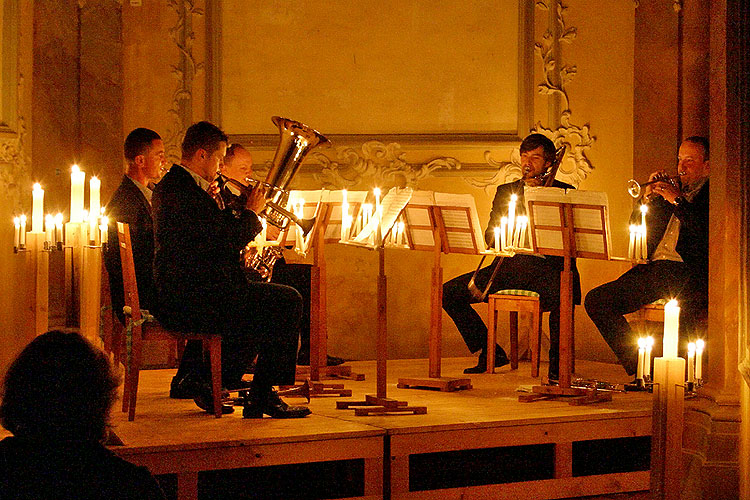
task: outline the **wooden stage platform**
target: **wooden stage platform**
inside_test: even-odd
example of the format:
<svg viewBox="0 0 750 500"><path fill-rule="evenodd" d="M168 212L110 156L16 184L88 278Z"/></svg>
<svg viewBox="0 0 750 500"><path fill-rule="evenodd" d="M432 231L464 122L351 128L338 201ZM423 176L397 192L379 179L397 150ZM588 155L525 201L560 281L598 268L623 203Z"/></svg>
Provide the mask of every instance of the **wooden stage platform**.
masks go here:
<svg viewBox="0 0 750 500"><path fill-rule="evenodd" d="M243 420L239 406L234 414L217 419L199 410L191 400L169 400L168 389L174 370L142 371L136 419L129 423L117 406L114 410L114 431L123 444L111 447L116 453L132 462L148 466L159 477L171 498L213 498L225 494L232 498L330 498L457 499L474 498L551 499L647 490L649 486L648 456L651 427L651 396L646 393L615 393L612 402L575 407L563 401L517 402L517 387L539 383L530 377L530 364L522 363L516 372L504 367L495 374L471 375L473 389L455 392L396 388L398 377L419 377L427 374L427 360L394 360L389 362L388 397L427 407L427 415L355 416L353 410L337 410L335 401L349 399L336 396L313 398L310 404L312 416L296 420ZM580 376L626 383L626 373L616 365L577 361ZM352 362L352 370L367 374L364 381L343 381L357 400L375 392L375 362ZM475 363L473 358L443 359L443 376L463 376L462 369ZM231 490L246 484L255 496ZM287 401L299 404L299 398Z"/></svg>

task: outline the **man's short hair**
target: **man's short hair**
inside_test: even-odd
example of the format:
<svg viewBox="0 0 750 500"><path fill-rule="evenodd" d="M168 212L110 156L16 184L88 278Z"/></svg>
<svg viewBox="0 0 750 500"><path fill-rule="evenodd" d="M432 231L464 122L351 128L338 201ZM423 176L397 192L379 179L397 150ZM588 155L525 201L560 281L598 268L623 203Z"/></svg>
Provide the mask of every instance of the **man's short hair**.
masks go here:
<svg viewBox="0 0 750 500"><path fill-rule="evenodd" d="M534 133L527 136L520 145L520 153L523 153L537 149L541 146L543 149L545 162L554 162L556 150L554 143L547 137L541 134Z"/></svg>
<svg viewBox="0 0 750 500"><path fill-rule="evenodd" d="M104 353L92 345L79 334L53 330L39 336L27 345L11 365L5 376L0 407L0 421L4 427L18 437L42 439L48 438L56 441L90 439L99 440L104 436L111 407L115 400L119 381Z"/></svg>
<svg viewBox="0 0 750 500"><path fill-rule="evenodd" d="M708 138L701 136L691 136L687 138L682 142L690 142L702 146L704 154L704 162L709 160L710 151L709 142Z"/></svg>
<svg viewBox="0 0 750 500"><path fill-rule="evenodd" d="M182 144L182 155L184 159L191 159L198 150L202 149L211 154L219 148L220 142L228 142L228 136L219 128L213 124L207 121L202 121L194 124L189 127L186 132Z"/></svg>
<svg viewBox="0 0 750 500"><path fill-rule="evenodd" d="M145 154L154 140L162 140L158 133L150 129L144 128L136 128L128 134L124 144L124 156L128 162L133 163L137 156Z"/></svg>
<svg viewBox="0 0 750 500"><path fill-rule="evenodd" d="M232 162L231 161L238 150L242 150L246 149L240 144L238 143L234 143L230 145L229 145L226 151L225 160L226 163Z"/></svg>

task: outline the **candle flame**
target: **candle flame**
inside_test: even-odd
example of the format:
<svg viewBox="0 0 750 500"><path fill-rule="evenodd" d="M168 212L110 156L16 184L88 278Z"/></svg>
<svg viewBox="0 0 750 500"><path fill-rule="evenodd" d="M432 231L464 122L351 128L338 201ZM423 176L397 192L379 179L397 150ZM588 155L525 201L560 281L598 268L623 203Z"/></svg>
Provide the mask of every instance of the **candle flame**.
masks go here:
<svg viewBox="0 0 750 500"><path fill-rule="evenodd" d="M506 225L508 221L508 217L502 217L501 220L501 224Z"/></svg>
<svg viewBox="0 0 750 500"><path fill-rule="evenodd" d="M80 169L78 165L77 164L73 164L71 168L71 172L74 173L80 172Z"/></svg>
<svg viewBox="0 0 750 500"><path fill-rule="evenodd" d="M500 231L501 231L500 227L495 226L494 231L495 235L499 235Z"/></svg>
<svg viewBox="0 0 750 500"><path fill-rule="evenodd" d="M25 214L23 214L20 216L20 220L22 224L26 222L27 220L27 218Z"/></svg>
<svg viewBox="0 0 750 500"><path fill-rule="evenodd" d="M640 206L640 210L642 214L646 214L648 211L648 206L644 204Z"/></svg>
<svg viewBox="0 0 750 500"><path fill-rule="evenodd" d="M34 183L33 186L33 190L34 192L38 192L42 191L42 189L40 183Z"/></svg>
<svg viewBox="0 0 750 500"><path fill-rule="evenodd" d="M631 224L630 227L630 231L631 233L635 233L639 230L637 225L633 224Z"/></svg>
<svg viewBox="0 0 750 500"><path fill-rule="evenodd" d="M698 352L702 352L705 347L705 342L701 339L697 339L695 344Z"/></svg>
<svg viewBox="0 0 750 500"><path fill-rule="evenodd" d="M690 342L689 344L688 342L688 353L694 353L696 350L696 345L694 342Z"/></svg>
<svg viewBox="0 0 750 500"><path fill-rule="evenodd" d="M18 217L14 217L14 225L17 227L21 226L20 225L20 218Z"/></svg>
<svg viewBox="0 0 750 500"><path fill-rule="evenodd" d="M646 339L646 347L653 347L654 343L654 339L652 336L648 336Z"/></svg>
<svg viewBox="0 0 750 500"><path fill-rule="evenodd" d="M637 342L638 344L639 349L641 348L645 348L646 346L646 339L642 337L640 337Z"/></svg>
<svg viewBox="0 0 750 500"><path fill-rule="evenodd" d="M510 199L511 199L512 202L516 202L518 198L519 197L515 194L512 194Z"/></svg>
<svg viewBox="0 0 750 500"><path fill-rule="evenodd" d="M108 226L108 217L106 216L102 216L101 219L101 225Z"/></svg>

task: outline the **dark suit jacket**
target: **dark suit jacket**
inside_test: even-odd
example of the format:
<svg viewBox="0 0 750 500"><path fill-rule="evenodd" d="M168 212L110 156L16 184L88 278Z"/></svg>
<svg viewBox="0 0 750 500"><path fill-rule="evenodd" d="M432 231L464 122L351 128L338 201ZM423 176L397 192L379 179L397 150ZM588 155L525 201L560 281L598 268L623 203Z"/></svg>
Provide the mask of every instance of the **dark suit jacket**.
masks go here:
<svg viewBox="0 0 750 500"><path fill-rule="evenodd" d="M692 201L682 203L678 206L673 205L660 196L656 196L648 205L649 209L646 218L648 232L647 237L648 256L651 258L662 239L672 214L680 220L680 227L676 250L690 269L697 287L707 293L708 273L709 189L709 183L707 180ZM631 222L640 224L641 220L640 206L636 208L631 216Z"/></svg>
<svg viewBox="0 0 750 500"><path fill-rule="evenodd" d="M153 224L150 204L142 192L128 176L123 176L121 183L107 205L105 210L109 217L108 244L104 256L110 283L110 292L113 308L120 321L124 323L124 318L122 310L124 303L124 297L120 255L116 222L128 223L130 228L137 284L140 304L142 308L152 311L156 304L152 268L154 250L153 231Z"/></svg>
<svg viewBox="0 0 750 500"><path fill-rule="evenodd" d="M240 259L240 252L263 227L254 212L246 210L236 216L229 210L220 210L215 200L201 188L184 168L174 164L154 190L153 203L155 242L154 273L158 296L157 318L167 326L180 330L217 331L223 334L222 328L231 329L230 319L234 313L233 304L242 300L247 287L244 269Z"/></svg>
<svg viewBox="0 0 750 500"><path fill-rule="evenodd" d="M516 215L526 215L524 192L524 184L522 180L504 184L498 186L494 197L488 225L485 231L485 239L488 246L494 244L494 227L501 227L501 218L508 215L508 205L512 194L516 194L518 198L516 206ZM561 272L564 268L564 258L557 256L547 256L543 259L527 255L516 255L510 259L523 259L530 272L546 275ZM574 281L573 286L573 297L575 305L581 303L580 277L576 265L575 258L572 263ZM550 295L559 297L559 274L550 277ZM555 180L552 187L568 189L575 189L571 185Z"/></svg>

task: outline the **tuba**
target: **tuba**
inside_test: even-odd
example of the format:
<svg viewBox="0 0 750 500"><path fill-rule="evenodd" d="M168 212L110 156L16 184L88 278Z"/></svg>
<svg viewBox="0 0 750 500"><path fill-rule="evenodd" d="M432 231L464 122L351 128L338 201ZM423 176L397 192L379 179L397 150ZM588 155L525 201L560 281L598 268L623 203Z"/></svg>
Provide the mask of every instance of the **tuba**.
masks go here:
<svg viewBox="0 0 750 500"><path fill-rule="evenodd" d="M280 141L265 181L246 179L250 185L247 186L219 174L219 182L230 183L241 191L240 199L246 199L247 194L259 185L266 188L266 206L258 215L269 223L283 230L287 228L290 222L297 224L306 236L314 226L315 219L301 219L285 208L289 199L288 187L307 154L316 146L330 146L330 141L317 131L299 122L274 115L272 122L279 127ZM282 257L282 249L277 246L266 246L260 254L248 244L243 255L245 266L256 271L264 281L271 281L274 264Z"/></svg>
<svg viewBox="0 0 750 500"><path fill-rule="evenodd" d="M479 302L483 302L487 297L490 288L498 272L504 257L499 257L496 261L490 277L483 291L479 288L475 281L479 270L480 270L486 256L487 255L483 255L477 268L467 284L467 287L472 297ZM556 149L554 160L546 170L538 175L529 179L537 179L541 181L541 185L545 187L552 187L556 174L565 155L567 145L563 145Z"/></svg>

